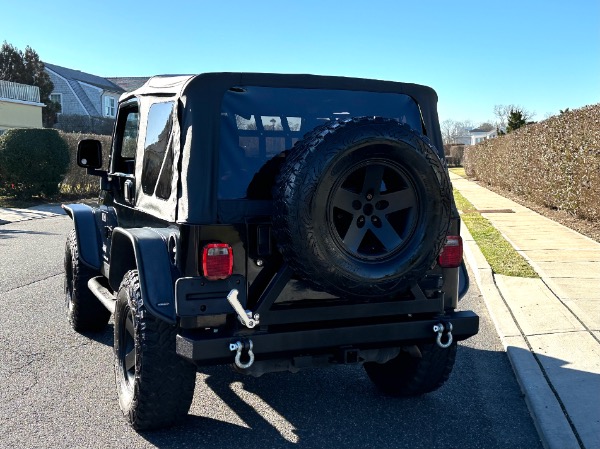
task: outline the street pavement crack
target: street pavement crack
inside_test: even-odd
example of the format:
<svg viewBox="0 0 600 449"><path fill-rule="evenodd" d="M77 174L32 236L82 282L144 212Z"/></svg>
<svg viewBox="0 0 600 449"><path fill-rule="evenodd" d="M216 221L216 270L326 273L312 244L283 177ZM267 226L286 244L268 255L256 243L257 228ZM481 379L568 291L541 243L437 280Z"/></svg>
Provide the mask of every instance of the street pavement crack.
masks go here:
<svg viewBox="0 0 600 449"><path fill-rule="evenodd" d="M582 326L587 332L590 335L600 344L600 338L596 336L588 326L578 317L576 313L574 313L566 302L561 299L561 298L547 282L543 278L539 278L543 281L542 282L552 293L559 301L562 304L568 309L571 314Z"/></svg>
<svg viewBox="0 0 600 449"><path fill-rule="evenodd" d="M10 293L17 290L21 289L46 280L59 276L62 276L63 274L61 271L60 273L52 274L40 279L37 279L26 284L21 285L2 292L3 293Z"/></svg>

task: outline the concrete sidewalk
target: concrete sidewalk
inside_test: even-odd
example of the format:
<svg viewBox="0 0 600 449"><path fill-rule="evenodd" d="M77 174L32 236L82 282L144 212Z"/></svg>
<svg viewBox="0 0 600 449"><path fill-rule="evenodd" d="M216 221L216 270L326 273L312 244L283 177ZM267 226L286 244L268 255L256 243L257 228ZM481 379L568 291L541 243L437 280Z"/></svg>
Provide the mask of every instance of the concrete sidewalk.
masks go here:
<svg viewBox="0 0 600 449"><path fill-rule="evenodd" d="M58 215L64 215L65 213L59 204L46 204L44 205L35 206L28 208L8 208L0 207L0 225L8 223L41 218L45 218Z"/></svg>
<svg viewBox="0 0 600 449"><path fill-rule="evenodd" d="M545 447L560 449L575 448L600 449L600 244L543 216L451 172L452 185L481 212L525 258L539 275L541 279L527 279L495 275L464 225L462 233L465 244L465 256L474 274L516 374Z"/></svg>

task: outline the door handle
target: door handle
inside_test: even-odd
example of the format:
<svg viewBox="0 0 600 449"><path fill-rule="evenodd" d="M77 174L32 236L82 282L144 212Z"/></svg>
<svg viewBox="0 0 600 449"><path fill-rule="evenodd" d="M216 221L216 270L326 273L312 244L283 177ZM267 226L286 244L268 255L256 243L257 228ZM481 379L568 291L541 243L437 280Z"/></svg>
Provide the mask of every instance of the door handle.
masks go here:
<svg viewBox="0 0 600 449"><path fill-rule="evenodd" d="M127 203L132 204L133 204L135 200L134 185L133 181L129 179L125 181L124 186L124 198Z"/></svg>

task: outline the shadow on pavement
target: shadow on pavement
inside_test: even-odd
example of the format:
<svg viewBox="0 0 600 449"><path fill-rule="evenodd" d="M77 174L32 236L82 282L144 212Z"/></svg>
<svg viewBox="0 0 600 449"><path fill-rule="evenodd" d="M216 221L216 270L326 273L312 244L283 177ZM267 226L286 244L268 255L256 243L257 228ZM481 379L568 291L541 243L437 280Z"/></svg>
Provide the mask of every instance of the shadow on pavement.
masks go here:
<svg viewBox="0 0 600 449"><path fill-rule="evenodd" d="M542 448L514 375L513 377L506 353L461 347L453 375L442 389L421 397L391 398L382 395L375 389L360 366L333 367L329 371L316 369L293 374L285 373L267 374L260 378L241 376L228 367L206 367L198 377L195 405L200 402L207 407L202 416L189 415L181 425L165 430L140 433L144 438L159 448L192 447L236 448L243 447L333 447L482 448Z"/></svg>
<svg viewBox="0 0 600 449"><path fill-rule="evenodd" d="M102 332L92 332L83 334L85 337L110 347L113 347L114 343L114 325L111 321Z"/></svg>
<svg viewBox="0 0 600 449"><path fill-rule="evenodd" d="M14 238L18 236L19 234L42 235L55 235L55 234L47 232L29 231L23 230L5 229L1 227L0 228L0 239Z"/></svg>

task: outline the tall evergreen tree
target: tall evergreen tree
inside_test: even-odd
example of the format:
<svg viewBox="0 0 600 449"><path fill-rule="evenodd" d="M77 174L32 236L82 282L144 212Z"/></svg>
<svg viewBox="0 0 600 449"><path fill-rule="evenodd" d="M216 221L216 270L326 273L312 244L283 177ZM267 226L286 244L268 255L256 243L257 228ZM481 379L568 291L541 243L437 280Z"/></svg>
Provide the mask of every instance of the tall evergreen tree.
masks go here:
<svg viewBox="0 0 600 449"><path fill-rule="evenodd" d="M511 109L508 116L507 132L511 132L523 126L527 123L522 111L518 109Z"/></svg>
<svg viewBox="0 0 600 449"><path fill-rule="evenodd" d="M0 49L0 79L24 84L37 86L40 91L40 101L46 105L42 112L43 123L45 127L52 127L55 122L58 109L58 105L50 101L50 95L54 87L50 77L44 69L44 63L40 60L36 51L27 45L24 53L5 41Z"/></svg>

